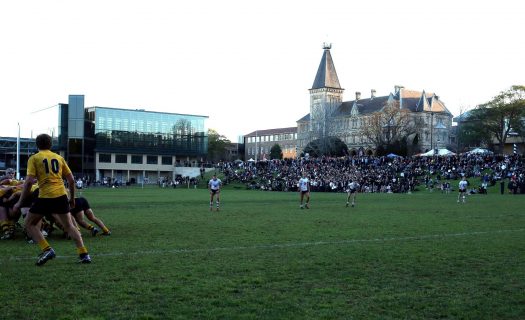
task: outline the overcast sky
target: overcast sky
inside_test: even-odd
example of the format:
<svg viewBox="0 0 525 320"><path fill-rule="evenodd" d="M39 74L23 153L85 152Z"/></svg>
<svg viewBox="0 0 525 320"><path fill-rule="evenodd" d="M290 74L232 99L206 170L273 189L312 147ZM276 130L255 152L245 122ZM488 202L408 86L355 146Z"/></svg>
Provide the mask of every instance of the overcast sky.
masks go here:
<svg viewBox="0 0 525 320"><path fill-rule="evenodd" d="M38 134L56 121L56 108L36 112L67 101L69 94L84 94L86 106L101 106L204 115L209 116L208 126L236 142L238 136L255 130L294 126L298 120L309 112L309 93L323 52L322 42L332 42L331 52L341 85L345 89L344 100L353 100L356 91L369 98L371 89L377 89L377 96L388 95L398 84L410 89L437 93L453 114L457 115L461 108L472 108L516 84L525 84L525 1L466 1L316 0L288 1L284 0L244 1L221 0L181 1L93 0L1 1L0 8L0 25L2 44L0 48L0 106L3 114L0 136L16 136L19 122L23 138Z"/></svg>

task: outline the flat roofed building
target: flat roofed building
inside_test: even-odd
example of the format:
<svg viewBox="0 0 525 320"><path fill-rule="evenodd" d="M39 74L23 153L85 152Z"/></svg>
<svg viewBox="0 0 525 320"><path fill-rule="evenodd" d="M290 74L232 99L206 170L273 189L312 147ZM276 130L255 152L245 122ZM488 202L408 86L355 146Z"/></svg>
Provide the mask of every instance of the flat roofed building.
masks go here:
<svg viewBox="0 0 525 320"><path fill-rule="evenodd" d="M259 130L254 131L244 136L245 154L245 159L247 160L252 159L256 161L261 160L270 160L270 149L277 143L280 147L283 154L283 158L296 158L297 154L296 150L297 144L297 127L288 127L286 128L282 128Z"/></svg>
<svg viewBox="0 0 525 320"><path fill-rule="evenodd" d="M149 111L142 109L130 109L103 107L97 106L84 108L83 96L69 96L70 104L60 104L59 144L59 150L65 157L75 175L88 175L97 181L116 182L154 183L173 179L181 170L181 175L190 175L181 167L194 167L198 173L198 167L207 154L208 143L207 128L207 116Z"/></svg>

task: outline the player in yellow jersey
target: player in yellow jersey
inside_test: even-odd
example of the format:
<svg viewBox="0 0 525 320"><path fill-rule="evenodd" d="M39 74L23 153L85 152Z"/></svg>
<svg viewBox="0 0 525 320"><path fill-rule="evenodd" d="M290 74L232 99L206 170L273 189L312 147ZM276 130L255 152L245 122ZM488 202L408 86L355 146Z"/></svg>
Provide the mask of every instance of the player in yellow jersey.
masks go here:
<svg viewBox="0 0 525 320"><path fill-rule="evenodd" d="M70 212L70 206L75 207L75 181L72 173L65 160L59 155L51 151L52 141L51 137L46 134L41 134L36 137L36 144L39 152L29 158L27 166L27 175L24 183L24 187L20 198L14 207L15 212L19 210L30 192L32 185L37 181L39 186L39 194L29 211L26 220L26 230L33 239L38 244L42 251L35 265L40 266L56 256L54 249L51 247L38 228L40 222L45 215L53 215L75 242L80 259L79 263L90 263L91 259L85 246L81 235L72 222ZM69 201L63 181L64 177L67 180L70 194Z"/></svg>
<svg viewBox="0 0 525 320"><path fill-rule="evenodd" d="M6 169L6 175L0 178L0 224L1 234L0 239L5 240L14 239L15 231L15 225L18 220L19 216L14 215L12 209L14 202L10 199L12 199L14 193L22 187L22 182L18 180L14 179L15 171L11 168Z"/></svg>

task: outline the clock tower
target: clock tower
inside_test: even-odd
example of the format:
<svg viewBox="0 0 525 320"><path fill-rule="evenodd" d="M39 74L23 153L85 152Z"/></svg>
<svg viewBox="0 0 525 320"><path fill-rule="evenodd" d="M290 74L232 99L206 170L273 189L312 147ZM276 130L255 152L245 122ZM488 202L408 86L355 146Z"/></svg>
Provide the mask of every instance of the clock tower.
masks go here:
<svg viewBox="0 0 525 320"><path fill-rule="evenodd" d="M311 89L309 89L310 93L310 131L326 127L326 123L332 115L335 110L342 102L344 89L340 85L332 58L330 52L331 44L324 42L323 47L324 51L315 79Z"/></svg>

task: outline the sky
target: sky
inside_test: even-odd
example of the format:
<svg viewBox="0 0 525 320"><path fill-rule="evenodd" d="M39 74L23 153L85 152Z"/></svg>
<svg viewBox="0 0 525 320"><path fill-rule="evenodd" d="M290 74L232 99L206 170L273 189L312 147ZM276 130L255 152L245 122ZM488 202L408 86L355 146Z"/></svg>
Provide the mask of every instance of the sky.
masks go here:
<svg viewBox="0 0 525 320"><path fill-rule="evenodd" d="M0 107L3 115L0 136L15 137L20 127L21 137L36 136L57 121L57 103L67 103L69 94L85 94L85 106L100 106L209 116L207 126L237 143L239 136L258 130L296 126L296 121L309 113L309 92L322 56L324 42L332 44L331 53L344 94L344 101L353 100L357 90L366 98L374 88L378 96L389 95L397 84L409 89L436 93L454 115L483 103L512 86L525 84L525 1L451 1L373 0L359 1L337 0L310 1L267 0L263 1L229 0L174 1L164 0L89 0L19 0L0 2Z"/></svg>

